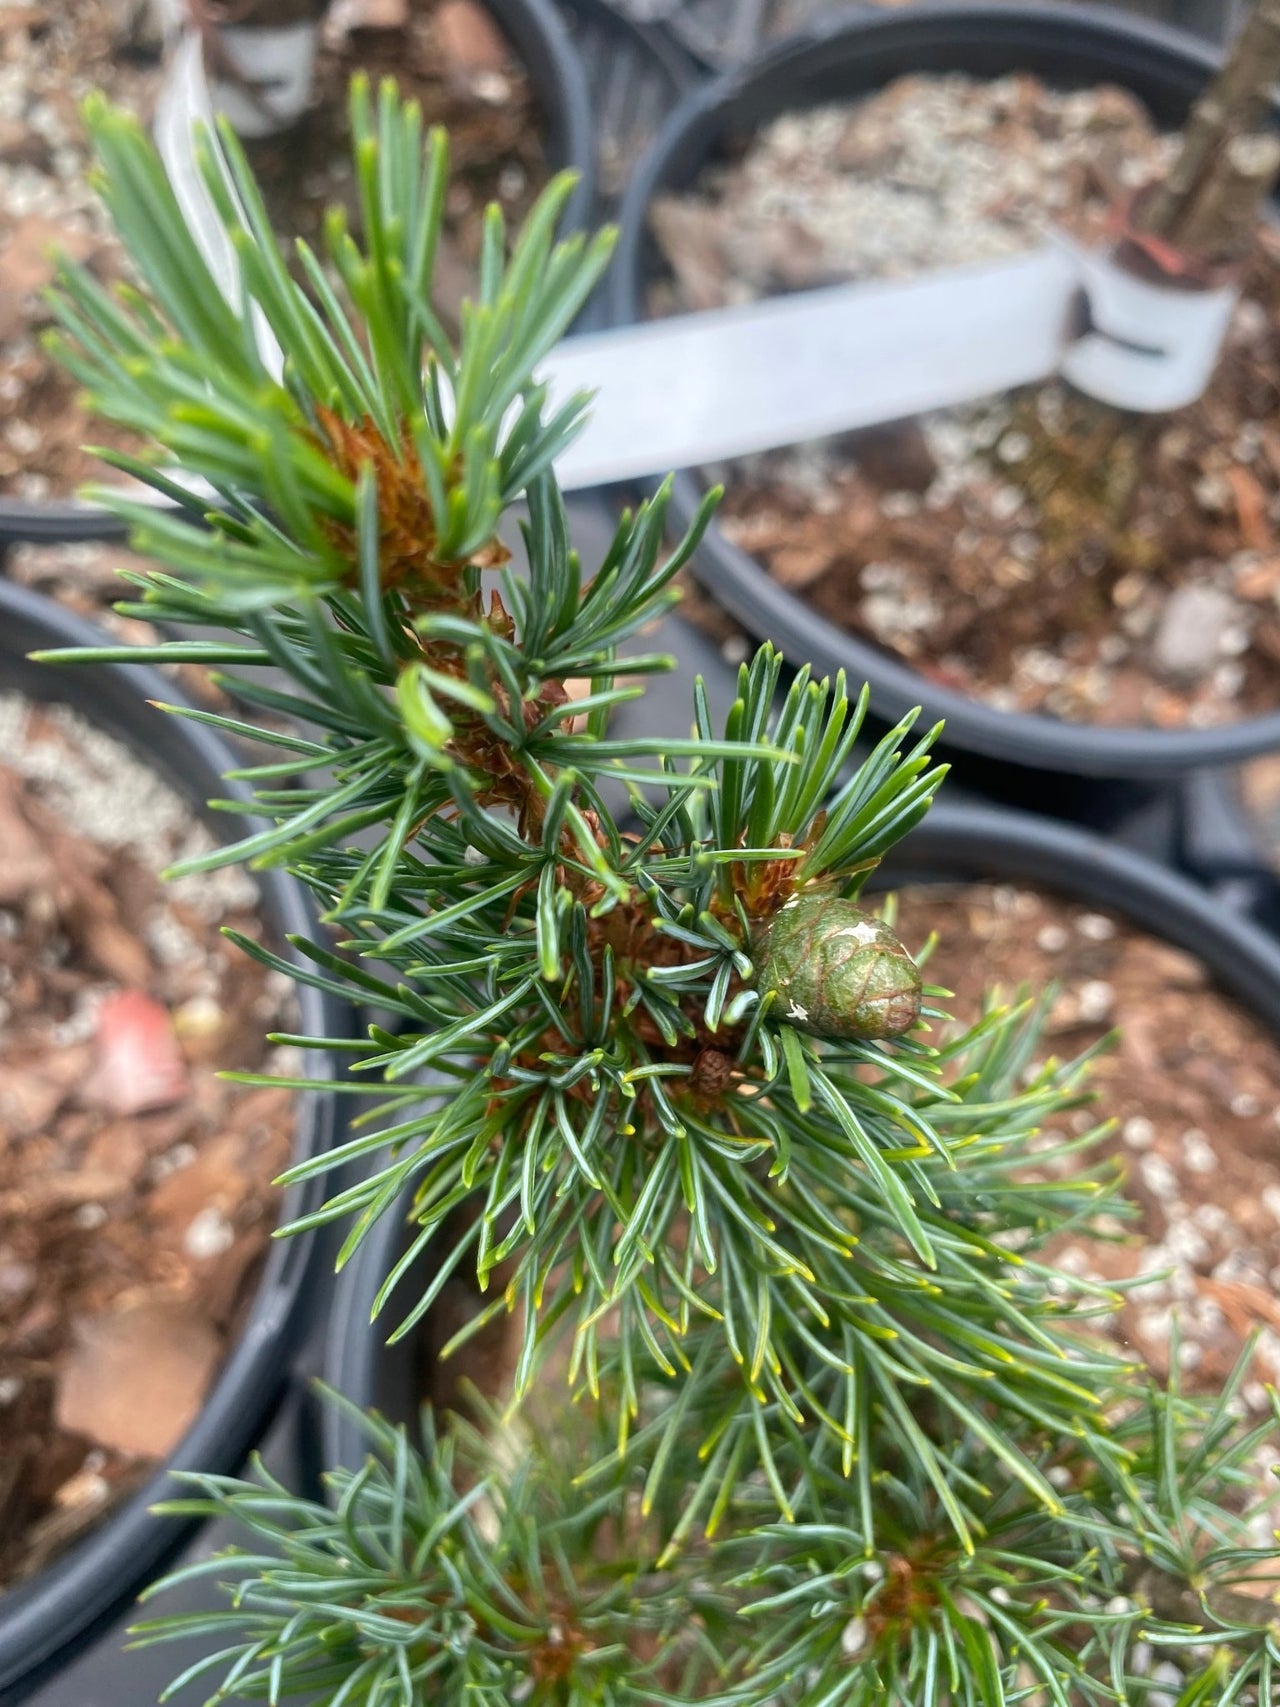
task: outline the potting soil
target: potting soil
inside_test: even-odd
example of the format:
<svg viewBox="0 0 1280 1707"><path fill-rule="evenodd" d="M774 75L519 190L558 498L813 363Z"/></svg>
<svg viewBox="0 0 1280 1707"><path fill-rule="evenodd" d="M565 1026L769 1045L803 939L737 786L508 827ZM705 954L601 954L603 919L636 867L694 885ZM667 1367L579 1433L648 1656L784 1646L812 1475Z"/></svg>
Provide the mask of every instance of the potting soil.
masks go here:
<svg viewBox="0 0 1280 1707"><path fill-rule="evenodd" d="M254 885L236 869L161 884L161 868L211 845L207 833L181 799L124 748L63 708L42 708L9 694L0 696L0 1194L0 1590L33 1575L94 1524L175 1445L195 1415L235 1336L279 1207L272 1181L290 1157L293 1108L289 1090L226 1085L218 1070L289 1067L263 1040L293 1009L288 982L222 939L223 925L260 936Z"/></svg>

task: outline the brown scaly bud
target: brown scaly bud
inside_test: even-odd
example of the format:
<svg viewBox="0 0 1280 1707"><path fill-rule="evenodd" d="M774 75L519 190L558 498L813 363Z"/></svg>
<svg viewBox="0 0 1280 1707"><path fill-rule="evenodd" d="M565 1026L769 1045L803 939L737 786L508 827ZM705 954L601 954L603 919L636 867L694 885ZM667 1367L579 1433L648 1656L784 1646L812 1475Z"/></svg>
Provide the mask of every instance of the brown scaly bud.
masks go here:
<svg viewBox="0 0 1280 1707"><path fill-rule="evenodd" d="M903 1035L917 1023L922 1000L919 970L900 941L884 922L838 897L815 895L791 898L757 933L753 944L758 990L778 992L772 1015L814 1036L846 1040L877 1039Z"/></svg>

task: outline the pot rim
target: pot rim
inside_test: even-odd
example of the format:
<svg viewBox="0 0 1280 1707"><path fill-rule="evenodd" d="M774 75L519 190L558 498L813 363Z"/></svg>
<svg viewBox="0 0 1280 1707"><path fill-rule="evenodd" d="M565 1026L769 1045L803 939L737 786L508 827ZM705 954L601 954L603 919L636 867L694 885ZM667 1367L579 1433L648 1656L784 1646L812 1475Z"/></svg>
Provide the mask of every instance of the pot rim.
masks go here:
<svg viewBox="0 0 1280 1707"><path fill-rule="evenodd" d="M176 1492L170 1474L176 1470L234 1471L251 1446L288 1373L287 1356L309 1306L318 1244L313 1232L271 1243L246 1319L194 1421L162 1464L94 1530L31 1580L0 1595L0 1696L13 1701L44 1680L172 1556L196 1523L152 1516L151 1506ZM42 596L0 579L0 692L14 687L30 697L69 705L127 745L227 839L262 822L208 815L204 795L213 790L248 803L250 785L221 775L240 761L215 729L147 707L148 699L190 708L191 703L173 681L142 663L47 666L28 663L26 653L37 646L110 645L112 637ZM309 893L298 880L272 868L255 874L263 911L282 940L287 933L318 934L318 915ZM297 1093L291 1161L299 1162L332 1147L340 1131L337 1099L331 1091ZM296 984L300 1029L312 1035L347 1035L352 1025L340 1002L323 990ZM281 1224L319 1206L320 1181L288 1187L279 1210ZM336 1061L326 1056L313 1066L316 1077L336 1077ZM306 959L286 944L288 957L301 969Z"/></svg>
<svg viewBox="0 0 1280 1707"><path fill-rule="evenodd" d="M1201 767L1235 762L1280 745L1280 709L1224 726L1166 731L1138 726L1105 727L1065 722L1043 714L1001 711L928 679L873 643L838 629L770 576L759 562L734 544L713 520L691 567L717 600L754 635L772 638L795 667L809 661L820 675L843 669L853 679L870 683L872 710L886 724L923 705L927 721L946 720L945 746L998 760L1090 777L1168 777ZM803 69L820 65L833 48L845 43L887 49L923 38L944 41L957 52L993 40L1043 51L1065 40L1118 61L1112 76L1122 82L1127 69L1167 81L1180 72L1190 95L1216 68L1221 58L1209 45L1178 29L1085 4L1011 5L1002 0L921 0L906 10L830 14L686 97L670 116L628 185L620 210L618 247L609 277L608 315L613 326L640 320L650 204L665 183L682 148L696 138L705 159L736 104ZM687 468L674 477L670 514L678 525L691 523L706 489ZM772 110L789 110L785 95Z"/></svg>

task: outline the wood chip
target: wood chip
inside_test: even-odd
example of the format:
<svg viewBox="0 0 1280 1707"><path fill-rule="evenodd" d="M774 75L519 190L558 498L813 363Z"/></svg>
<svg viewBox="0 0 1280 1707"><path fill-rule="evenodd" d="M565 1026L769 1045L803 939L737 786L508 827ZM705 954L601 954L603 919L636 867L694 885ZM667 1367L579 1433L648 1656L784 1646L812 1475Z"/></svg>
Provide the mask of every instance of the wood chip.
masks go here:
<svg viewBox="0 0 1280 1707"><path fill-rule="evenodd" d="M1256 477L1245 465L1236 465L1226 470L1226 478L1232 490L1242 542L1248 549L1263 551L1272 549L1274 541L1268 518L1268 498Z"/></svg>
<svg viewBox="0 0 1280 1707"><path fill-rule="evenodd" d="M443 0L436 10L435 21L438 42L447 68L465 76L482 71L502 71L511 60L511 50L489 12L473 0Z"/></svg>
<svg viewBox="0 0 1280 1707"><path fill-rule="evenodd" d="M60 1428L88 1437L102 1445L137 1457L160 1458L174 1447L196 1415L221 1353L218 1338L196 1305L180 1301L147 1301L117 1309L78 1324L75 1341L61 1371L57 1396L57 1417Z"/></svg>

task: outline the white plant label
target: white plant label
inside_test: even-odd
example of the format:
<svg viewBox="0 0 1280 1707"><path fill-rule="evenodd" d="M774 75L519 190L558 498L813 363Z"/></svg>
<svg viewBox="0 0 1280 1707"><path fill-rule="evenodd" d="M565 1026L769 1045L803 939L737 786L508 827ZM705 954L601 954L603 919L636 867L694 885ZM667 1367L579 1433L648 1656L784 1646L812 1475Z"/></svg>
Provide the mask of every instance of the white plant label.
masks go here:
<svg viewBox="0 0 1280 1707"><path fill-rule="evenodd" d="M1058 371L1081 390L1105 402L1139 412L1164 412L1184 407L1202 395L1212 375L1239 293L1233 285L1209 290L1176 289L1152 283L1112 264L1107 255L1076 249L1081 282L1087 298L1092 328L1065 349Z"/></svg>
<svg viewBox="0 0 1280 1707"><path fill-rule="evenodd" d="M215 109L226 116L236 133L247 138L262 138L286 128L300 117L310 102L313 87L319 25L313 19L277 28L225 26L217 32L222 51L241 80L212 76L209 87Z"/></svg>

